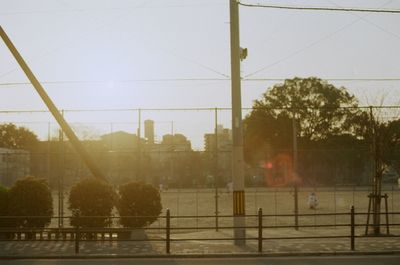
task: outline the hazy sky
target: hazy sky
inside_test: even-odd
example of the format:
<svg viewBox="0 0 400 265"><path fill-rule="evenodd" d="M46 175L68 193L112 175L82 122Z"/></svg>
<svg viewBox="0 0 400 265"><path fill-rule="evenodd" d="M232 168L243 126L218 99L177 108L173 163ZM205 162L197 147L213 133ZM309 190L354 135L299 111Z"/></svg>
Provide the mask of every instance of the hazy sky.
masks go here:
<svg viewBox="0 0 400 265"><path fill-rule="evenodd" d="M229 0L0 0L0 23L28 63L40 81L61 82L43 85L60 109L170 108L230 107L230 54L229 31ZM296 11L240 7L241 46L249 48L249 56L242 64L242 76L246 78L283 78L317 76L323 78L400 78L400 14L381 14ZM47 109L30 85L9 86L4 83L27 82L26 78L3 43L0 42L0 110L36 110ZM213 130L214 115L211 111L194 112L143 112L142 119L151 118L155 120L158 137L172 128L170 121L174 120L174 131L186 134L197 148L202 147L202 133ZM344 85L360 99L362 105L379 104L381 99L385 97L385 104L396 104L400 101L399 92L400 81L375 82L355 81L332 81L336 86ZM136 112L116 113L67 113L66 117L72 122L81 122L101 133L105 130L134 130L138 125L122 123L137 123L138 117ZM242 0L247 3L282 4L316 6L382 8L400 9L400 0L324 0L290 1ZM47 114L0 114L0 122L9 121L25 123L43 135L47 130L47 121L52 121ZM253 100L257 98L270 86L280 81L260 81L248 80L242 82L242 99L244 107L251 107ZM226 110L220 117L220 122L230 127L230 114ZM174 81L168 81L164 79L181 79ZM203 80L187 80L183 79L207 79Z"/></svg>

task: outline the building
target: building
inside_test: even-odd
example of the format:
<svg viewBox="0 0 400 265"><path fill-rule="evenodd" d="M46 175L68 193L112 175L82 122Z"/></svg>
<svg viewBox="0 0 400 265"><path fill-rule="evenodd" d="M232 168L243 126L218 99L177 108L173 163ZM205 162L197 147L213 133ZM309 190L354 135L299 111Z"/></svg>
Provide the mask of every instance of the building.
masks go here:
<svg viewBox="0 0 400 265"><path fill-rule="evenodd" d="M0 148L0 183L4 186L8 187L14 184L15 181L26 176L30 174L30 154L28 151L15 149Z"/></svg>
<svg viewBox="0 0 400 265"><path fill-rule="evenodd" d="M204 135L204 146L205 152L208 162L209 174L212 175L218 174L219 181L220 185L225 184L231 181L232 175L232 130L225 128L221 125L217 125L217 135L214 133L209 133ZM215 151L217 146L217 152Z"/></svg>
<svg viewBox="0 0 400 265"><path fill-rule="evenodd" d="M172 151L190 151L192 150L191 146L191 142L182 134L178 134L170 135L172 134L168 134L163 136L162 142L160 144L168 149Z"/></svg>
<svg viewBox="0 0 400 265"><path fill-rule="evenodd" d="M216 140L217 140L218 148L219 151L231 151L232 149L232 131L229 129L225 128L224 129L222 125L218 125L217 128L217 139L216 137L215 133L211 133L207 134L204 135L204 148L206 152L214 152L215 150L216 144Z"/></svg>
<svg viewBox="0 0 400 265"><path fill-rule="evenodd" d="M138 136L135 134L131 134L127 132L122 131L118 131L108 134L103 135L102 134L101 139L107 148L107 149L112 150L118 150L131 149L129 150L136 149L138 146Z"/></svg>
<svg viewBox="0 0 400 265"><path fill-rule="evenodd" d="M140 143L137 135L121 131L101 136L101 139L108 152L107 159L107 176L111 179L118 183L128 180L141 180L158 185L162 181L173 183L179 174L182 162L187 156L188 152L192 152L191 143L183 134L164 135L160 143L155 142L154 126L154 122L150 120L145 120L145 139L141 138Z"/></svg>
<svg viewBox="0 0 400 265"><path fill-rule="evenodd" d="M154 144L155 137L154 136L154 121L150 120L145 120L144 123L144 131L145 137L147 141L148 144Z"/></svg>

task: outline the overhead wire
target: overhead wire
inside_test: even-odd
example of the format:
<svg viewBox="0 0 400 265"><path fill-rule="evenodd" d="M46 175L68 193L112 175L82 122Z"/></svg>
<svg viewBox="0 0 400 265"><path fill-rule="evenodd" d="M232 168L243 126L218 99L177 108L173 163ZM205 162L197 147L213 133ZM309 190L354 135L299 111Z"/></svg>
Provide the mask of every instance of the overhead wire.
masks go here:
<svg viewBox="0 0 400 265"><path fill-rule="evenodd" d="M358 19L354 20L350 23L346 24L335 31L325 35L323 37L316 40L310 43L306 46L296 50L288 55L268 65L250 73L245 75L245 79L247 77L253 76L270 68L299 54L308 49L313 47L323 41L329 39L351 26L355 24L370 14L368 14L364 16L358 16ZM252 8L253 7L264 7L266 8L271 5L254 5L250 4ZM394 0L390 0L380 5L380 8L387 5L392 2ZM249 6L249 5L238 2L240 5ZM285 9L286 6L278 6L283 8L280 9ZM336 8L339 9L341 8Z"/></svg>
<svg viewBox="0 0 400 265"><path fill-rule="evenodd" d="M131 108L109 109L104 108L102 109L63 109L64 113L81 112L120 112L157 111L216 111L229 111L233 108L229 107L200 107L196 108ZM370 105L366 106L342 106L338 108L343 109L396 109L400 109L400 105ZM38 113L51 113L47 110L0 110L0 114L15 114ZM269 110L273 109L278 110L292 110L293 107L243 107L242 110L246 111L258 109L265 110ZM311 107L307 107L307 109L335 109L338 107L328 107L317 107L315 108ZM295 109L304 109L306 108L293 108Z"/></svg>
<svg viewBox="0 0 400 265"><path fill-rule="evenodd" d="M359 18L365 22L376 28L385 33L400 40L400 35L397 34L392 31L389 30L368 19L366 19L366 16L362 16L359 14L355 13L353 15ZM330 0L326 0L330 3L340 8L343 8L343 6L338 5L338 4ZM390 2L392 2L391 0Z"/></svg>
<svg viewBox="0 0 400 265"><path fill-rule="evenodd" d="M215 81L217 82L222 81L224 82L232 80L229 78L161 78L159 79L137 79L115 80L68 80L46 81L41 81L41 84L51 85L76 84L98 84L123 83L148 82L152 83L165 82L204 82ZM400 77L392 77L390 78L321 78L322 80L334 82L396 82L400 81ZM267 78L246 78L242 78L242 82L279 82L284 81L289 78L279 78L275 77ZM3 82L5 83L0 83L0 87L15 86L26 86L32 84L29 82Z"/></svg>
<svg viewBox="0 0 400 265"><path fill-rule="evenodd" d="M249 7L259 8L280 9L293 10L314 11L321 11L342 12L358 12L379 13L385 13L400 14L400 10L398 9L385 9L363 8L359 8L325 7L318 7L302 6L280 5L255 4L247 3L238 1L238 4L242 6Z"/></svg>

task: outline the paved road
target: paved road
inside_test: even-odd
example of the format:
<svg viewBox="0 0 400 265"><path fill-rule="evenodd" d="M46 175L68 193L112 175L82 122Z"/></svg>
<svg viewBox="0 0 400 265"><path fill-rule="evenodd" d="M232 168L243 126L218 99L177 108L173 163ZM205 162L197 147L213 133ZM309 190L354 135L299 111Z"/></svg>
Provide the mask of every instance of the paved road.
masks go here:
<svg viewBox="0 0 400 265"><path fill-rule="evenodd" d="M264 265L268 264L275 265L333 265L337 264L344 265L396 265L400 264L400 255L380 256L367 255L365 256L335 256L313 257L271 257L249 258L201 258L197 259L193 258L161 258L125 259L72 259L52 260L48 259L42 260L0 260L1 265L70 265L74 264L95 265L148 265L201 265L205 264L210 265L237 265L241 264L252 265Z"/></svg>

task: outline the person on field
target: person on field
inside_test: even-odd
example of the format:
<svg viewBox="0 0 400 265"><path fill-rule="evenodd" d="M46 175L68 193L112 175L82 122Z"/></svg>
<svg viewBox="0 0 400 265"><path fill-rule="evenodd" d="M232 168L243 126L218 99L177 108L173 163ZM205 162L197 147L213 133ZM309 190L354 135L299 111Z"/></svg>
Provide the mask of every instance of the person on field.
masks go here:
<svg viewBox="0 0 400 265"><path fill-rule="evenodd" d="M313 192L311 192L308 198L308 205L310 209L316 209L316 208L318 205L318 200L315 193Z"/></svg>
<svg viewBox="0 0 400 265"><path fill-rule="evenodd" d="M233 182L231 181L232 182L228 182L226 188L227 188L227 192L229 193L233 192Z"/></svg>

